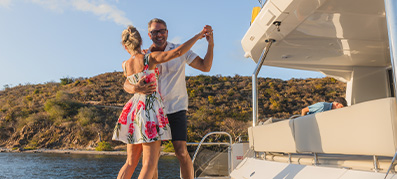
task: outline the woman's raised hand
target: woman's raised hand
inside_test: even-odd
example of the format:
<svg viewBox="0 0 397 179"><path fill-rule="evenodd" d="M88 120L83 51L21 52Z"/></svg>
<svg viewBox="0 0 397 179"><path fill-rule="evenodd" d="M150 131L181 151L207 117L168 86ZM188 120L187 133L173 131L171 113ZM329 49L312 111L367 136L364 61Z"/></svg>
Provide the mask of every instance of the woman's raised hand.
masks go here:
<svg viewBox="0 0 397 179"><path fill-rule="evenodd" d="M206 25L199 34L200 35L200 39L205 38L208 33L212 33L212 28L210 27L212 26Z"/></svg>
<svg viewBox="0 0 397 179"><path fill-rule="evenodd" d="M213 34L213 30L211 26L209 25L207 25L204 27L206 30L205 36L207 41L208 41L209 45L213 45L212 46L214 45Z"/></svg>

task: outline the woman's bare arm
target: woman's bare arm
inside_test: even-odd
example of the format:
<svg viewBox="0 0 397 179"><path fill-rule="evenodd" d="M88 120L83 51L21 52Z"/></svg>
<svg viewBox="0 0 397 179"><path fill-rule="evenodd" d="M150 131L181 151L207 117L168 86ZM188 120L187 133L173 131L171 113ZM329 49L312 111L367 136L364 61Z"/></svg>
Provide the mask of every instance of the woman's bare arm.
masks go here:
<svg viewBox="0 0 397 179"><path fill-rule="evenodd" d="M198 40L206 36L205 35L205 34L208 30L205 26L202 31L198 34L193 37L181 45L174 49L169 51L159 52L161 51L155 52L153 52L149 54L149 63L154 69L154 66L160 63L163 63L183 55L184 54L188 51L190 50L190 49L197 41Z"/></svg>

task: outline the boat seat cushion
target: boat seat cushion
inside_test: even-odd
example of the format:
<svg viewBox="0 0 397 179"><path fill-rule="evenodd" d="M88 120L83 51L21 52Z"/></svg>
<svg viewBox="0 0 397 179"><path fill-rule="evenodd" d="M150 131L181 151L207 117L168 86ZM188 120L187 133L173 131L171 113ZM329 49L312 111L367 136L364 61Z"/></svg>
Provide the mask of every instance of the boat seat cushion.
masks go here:
<svg viewBox="0 0 397 179"><path fill-rule="evenodd" d="M318 153L341 154L363 155L394 156L396 149L397 130L396 105L395 98L384 98L381 99L369 101L342 108L305 116L293 119L270 124L253 127L249 128L250 146L256 151L263 151L293 153Z"/></svg>
<svg viewBox="0 0 397 179"><path fill-rule="evenodd" d="M265 151L278 152L295 153L296 149L293 134L292 120L286 120L270 124L262 125L254 127L249 128L250 146L254 146L254 151ZM252 138L253 135L256 138Z"/></svg>
<svg viewBox="0 0 397 179"><path fill-rule="evenodd" d="M374 100L361 103L347 107L314 114L301 117L294 120L294 135L296 144L297 152L310 152L323 153L344 154L367 155L394 156L396 149L396 109L395 98L385 98Z"/></svg>

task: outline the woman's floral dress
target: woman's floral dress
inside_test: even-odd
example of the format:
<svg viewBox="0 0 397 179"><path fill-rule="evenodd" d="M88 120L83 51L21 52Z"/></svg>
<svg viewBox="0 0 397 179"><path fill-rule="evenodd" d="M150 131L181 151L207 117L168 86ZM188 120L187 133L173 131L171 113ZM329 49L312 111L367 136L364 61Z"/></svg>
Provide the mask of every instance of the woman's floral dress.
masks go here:
<svg viewBox="0 0 397 179"><path fill-rule="evenodd" d="M114 129L113 140L117 140L129 144L150 143L159 140L171 140L171 131L167 117L164 113L164 106L157 87L156 92L149 95L139 94L135 94L125 105ZM159 73L157 68L154 70L148 70L148 55L145 55L144 62L145 67L143 71L129 76L127 78L131 84L136 84L141 78L145 76L145 83L153 82L157 82Z"/></svg>

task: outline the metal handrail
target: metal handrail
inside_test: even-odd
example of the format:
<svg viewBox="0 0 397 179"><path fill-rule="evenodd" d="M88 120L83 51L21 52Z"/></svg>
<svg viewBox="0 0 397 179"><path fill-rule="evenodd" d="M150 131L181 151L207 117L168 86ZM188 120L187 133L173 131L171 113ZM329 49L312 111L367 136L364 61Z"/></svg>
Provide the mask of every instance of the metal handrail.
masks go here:
<svg viewBox="0 0 397 179"><path fill-rule="evenodd" d="M207 143L202 143L202 145L229 145L229 143L223 142L205 142ZM187 143L188 146L195 146L201 144L199 143Z"/></svg>
<svg viewBox="0 0 397 179"><path fill-rule="evenodd" d="M198 145L197 149L196 150L192 160L192 163L193 165L196 158L198 152L201 146L206 138L211 135L217 134L221 134L229 136L230 143L227 145L229 145L228 150L228 160L229 158L228 165L228 174L232 173L231 172L231 167L233 163L231 155L232 149L231 150L232 142L233 142L232 138L230 134L226 132L211 132L207 134L206 134L202 139ZM221 143L224 144L226 143Z"/></svg>
<svg viewBox="0 0 397 179"><path fill-rule="evenodd" d="M252 75L252 89L253 107L253 127L255 127L257 123L258 117L258 104L257 85L257 77L260 70L272 44L272 43L276 41L273 39L266 40L267 43L265 48L263 50L254 72Z"/></svg>
<svg viewBox="0 0 397 179"><path fill-rule="evenodd" d="M388 33L389 41L390 56L391 60L393 75L395 97L397 100L397 72L396 74L397 66L397 57L396 59L397 51L397 18L396 20L397 12L397 2L394 0L384 0L386 17Z"/></svg>
<svg viewBox="0 0 397 179"><path fill-rule="evenodd" d="M384 0L386 17L388 33L389 41L390 56L391 60L393 76L395 98L397 99L397 78L396 74L397 66L397 57L396 59L397 51L397 21L396 17L397 13L397 2L394 0ZM393 165L397 155L397 151L393 158L388 170L385 176L385 178L387 177Z"/></svg>
<svg viewBox="0 0 397 179"><path fill-rule="evenodd" d="M259 4L260 3L262 9L263 7L267 2L268 1L263 2L263 0L258 0Z"/></svg>
<svg viewBox="0 0 397 179"><path fill-rule="evenodd" d="M395 160L397 156L397 151L394 156L388 169L384 178L386 179L394 164Z"/></svg>

